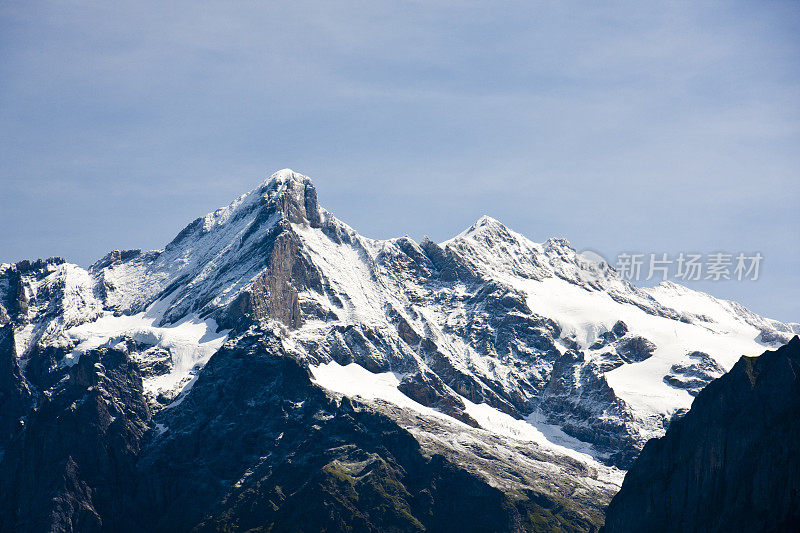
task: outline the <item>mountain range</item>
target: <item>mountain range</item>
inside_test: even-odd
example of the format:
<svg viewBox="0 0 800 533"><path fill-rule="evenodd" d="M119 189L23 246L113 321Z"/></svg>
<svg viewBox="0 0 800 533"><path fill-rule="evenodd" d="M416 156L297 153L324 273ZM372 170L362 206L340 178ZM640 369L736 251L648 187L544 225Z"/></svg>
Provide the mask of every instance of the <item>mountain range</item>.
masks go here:
<svg viewBox="0 0 800 533"><path fill-rule="evenodd" d="M610 265L577 252L566 240L553 238L537 244L486 215L447 242L367 239L321 207L311 179L283 169L230 204L192 222L160 251L114 250L87 269L54 258L0 265L0 528L21 531L245 530L464 531L595 531L604 523L604 510L647 441L663 436L672 421L683 417L705 386L731 369L741 359L783 345L800 332L800 324L766 319L739 305L667 281L649 289L632 285Z"/></svg>

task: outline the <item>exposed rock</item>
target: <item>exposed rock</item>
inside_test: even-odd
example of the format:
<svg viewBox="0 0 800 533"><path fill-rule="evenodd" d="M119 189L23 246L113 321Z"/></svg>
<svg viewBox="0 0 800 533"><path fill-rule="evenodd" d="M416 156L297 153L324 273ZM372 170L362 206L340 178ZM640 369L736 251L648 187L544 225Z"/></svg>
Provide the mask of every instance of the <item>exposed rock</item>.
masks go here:
<svg viewBox="0 0 800 533"><path fill-rule="evenodd" d="M596 363L599 371L603 373L609 372L623 365L629 363L621 357L619 353L615 352L604 352Z"/></svg>
<svg viewBox="0 0 800 533"><path fill-rule="evenodd" d="M549 422L560 425L566 433L584 441L591 442L600 450L608 454L608 461L622 468L629 466L637 454L636 438L628 432L628 424L632 416L624 402L617 398L612 388L608 384L600 368L591 363L587 364L582 352L568 351L554 363L551 378L541 397L538 409L545 413Z"/></svg>
<svg viewBox="0 0 800 533"><path fill-rule="evenodd" d="M653 343L642 337L638 336L629 337L631 338L626 337L616 342L616 350L622 359L629 363L634 363L643 361L652 356L655 351L656 347Z"/></svg>
<svg viewBox="0 0 800 533"><path fill-rule="evenodd" d="M663 378L665 382L674 387L684 389L693 396L697 396L702 389L712 381L724 373L724 371L707 353L696 351L688 354L690 361L685 363L676 364L671 367L669 373Z"/></svg>
<svg viewBox="0 0 800 533"><path fill-rule="evenodd" d="M646 290L632 286L609 266L588 261L561 238L537 244L486 216L448 242L367 239L320 207L310 179L284 169L232 203L190 223L162 251L113 251L87 270L59 259L0 265L0 323L12 326L17 354L3 354L8 378L0 377L0 388L22 398L29 387L28 406L7 410L10 448L64 431L82 433L99 458L119 449L103 428L104 408L83 409L80 418L53 414L98 391L121 412L126 439L147 451L115 453L137 460L136 483L123 485L117 495L134 512L164 517L164 528L188 524L234 528L233 519L282 525L302 507L285 490L291 473L313 480L296 492L331 513L317 527L439 528L441 516L462 526L440 500L426 508L419 501L454 479L494 502L482 483L501 489L503 511L486 510L487 516L512 528L592 530L619 480L619 471L607 465L627 466L649 436L657 435L689 406L688 395L677 394L662 382L694 392L714 371L704 359L683 356L701 348L722 368L731 368L735 359L714 349L735 338L742 353L757 354L763 349L756 339L776 341L800 326L770 321L736 305L668 283ZM49 467L42 486L51 491L49 527L115 528L109 521L105 474L87 457L66 452L79 444L75 436L24 467L33 473ZM402 376L398 391L439 412L401 408L404 403L357 392L359 383L350 384L361 405L347 399L294 406L322 394L303 370L335 363ZM406 446L379 449L373 440L346 440L357 431L396 438L395 421L423 445L417 452ZM120 400L112 389L132 391L137 380L144 382L149 409L158 414L142 442L140 400ZM546 433L572 450L544 441L532 426L540 420L558 427ZM278 369L300 390L286 405ZM378 504L388 518L365 514L353 497ZM44 498L36 489L22 483L14 498ZM314 456L292 455L276 440L282 431L287 444ZM22 476L7 462L0 465L0 476ZM251 396L226 397L234 386L243 386ZM147 467L149 460L166 466L164 477ZM699 297L707 300L702 316L691 309ZM125 353L127 363L115 363L111 353ZM179 486L185 477L198 486L193 490ZM319 437L320 428L331 431L331 441ZM225 512L200 516L220 504ZM289 351L273 345L277 334ZM625 372L646 376L640 384ZM32 513L24 504L13 513ZM242 373L241 383L226 373ZM136 367L138 376L119 369ZM207 427L223 436L207 436ZM227 338L228 346L212 357Z"/></svg>
<svg viewBox="0 0 800 533"><path fill-rule="evenodd" d="M139 463L138 501L129 529L182 530L258 529L283 531L301 524L310 531L347 531L481 530L508 531L539 530L531 521L572 532L592 528L578 516L570 515L549 499L509 501L503 493L439 457L425 458L416 440L389 419L344 398L339 404L311 385L307 372L284 353L278 340L264 333L241 339L237 345L226 346L210 360L178 409L163 410L155 419L163 429L154 431Z"/></svg>
<svg viewBox="0 0 800 533"><path fill-rule="evenodd" d="M628 333L627 325L621 321L617 321L610 331L606 331L600 335L598 340L589 347L591 350L597 350L605 347L624 336Z"/></svg>
<svg viewBox="0 0 800 533"><path fill-rule="evenodd" d="M11 325L0 326L0 461L11 440L22 430L24 423L24 417L32 406L32 399L30 391L23 377L18 363L15 346L13 329Z"/></svg>
<svg viewBox="0 0 800 533"><path fill-rule="evenodd" d="M314 267L302 254L300 244L296 235L289 229L284 229L272 240L271 249L267 251L269 262L266 270L257 277L248 288L234 301L226 314L219 315L222 327L233 327L241 330L254 323L268 319L276 319L291 328L298 328L302 323L302 317L298 291L307 290L323 291L319 274Z"/></svg>
<svg viewBox="0 0 800 533"><path fill-rule="evenodd" d="M150 415L143 393L138 369L125 352L110 349L86 353L70 370L69 375L28 417L24 430L13 442L0 462L0 531L83 531L120 530L125 524L123 516L129 511L124 502L126 496L133 488L135 465L140 448L141 438L147 428Z"/></svg>
<svg viewBox="0 0 800 533"><path fill-rule="evenodd" d="M406 376L397 388L410 398L425 406L436 409L454 418L474 427L479 427L478 423L464 411L465 403L433 373L418 372L412 375Z"/></svg>
<svg viewBox="0 0 800 533"><path fill-rule="evenodd" d="M2 303L5 310L5 315L12 321L23 324L27 322L28 306L28 298L24 288L20 271L20 267L18 263L4 272L7 288ZM30 263L25 260L26 266L30 270Z"/></svg>

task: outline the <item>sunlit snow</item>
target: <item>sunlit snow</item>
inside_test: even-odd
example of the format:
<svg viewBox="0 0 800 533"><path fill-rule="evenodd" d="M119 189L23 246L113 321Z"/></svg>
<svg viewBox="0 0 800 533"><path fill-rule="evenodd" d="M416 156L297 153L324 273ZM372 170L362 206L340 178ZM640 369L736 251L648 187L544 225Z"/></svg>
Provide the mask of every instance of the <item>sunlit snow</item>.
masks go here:
<svg viewBox="0 0 800 533"><path fill-rule="evenodd" d="M144 313L128 316L116 316L107 312L96 321L77 326L66 331L67 335L79 343L74 350L64 358L65 364L72 364L86 351L101 347L112 347L128 338L140 345L147 347L156 347L169 351L172 361L172 367L168 373L143 379L143 384L146 392L153 394L164 392L174 392L187 383L193 369L202 367L227 339L227 331L217 333L217 323L210 319L202 320L192 314L175 324L164 326L156 326L159 317Z"/></svg>

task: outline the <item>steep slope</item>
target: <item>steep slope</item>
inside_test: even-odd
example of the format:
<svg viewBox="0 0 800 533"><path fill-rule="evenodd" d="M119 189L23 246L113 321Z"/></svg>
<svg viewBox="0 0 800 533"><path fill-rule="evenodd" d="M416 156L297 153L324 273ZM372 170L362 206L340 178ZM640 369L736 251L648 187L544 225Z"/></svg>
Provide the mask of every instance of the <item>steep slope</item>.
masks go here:
<svg viewBox="0 0 800 533"><path fill-rule="evenodd" d="M15 346L13 327L9 325L0 326L0 407L0 457L0 461L9 443L24 424L24 418L32 405L31 393L27 386L18 363Z"/></svg>
<svg viewBox="0 0 800 533"><path fill-rule="evenodd" d="M708 385L698 396L689 412L680 420L672 424L663 437L649 441L626 476L620 491L609 506L605 531L610 532L643 531L800 531L800 338L794 337L788 344L775 351L768 351L756 358L744 357L725 375Z"/></svg>

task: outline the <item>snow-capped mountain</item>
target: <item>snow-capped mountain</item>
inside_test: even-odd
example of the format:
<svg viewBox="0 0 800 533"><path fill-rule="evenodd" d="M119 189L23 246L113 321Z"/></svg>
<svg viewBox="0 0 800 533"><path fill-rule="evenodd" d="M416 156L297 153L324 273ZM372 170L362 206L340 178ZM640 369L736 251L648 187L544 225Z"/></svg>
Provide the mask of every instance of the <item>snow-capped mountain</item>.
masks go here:
<svg viewBox="0 0 800 533"><path fill-rule="evenodd" d="M438 454L508 495L530 490L579 503L575 512L587 525L597 523L600 510L618 488L624 470L649 438L663 434L671 418L686 411L700 388L732 367L741 355L756 355L800 333L800 324L785 324L755 315L742 306L667 282L650 289L635 288L608 265L585 258L561 238L535 243L486 216L447 242L367 239L320 207L311 179L284 169L229 205L192 222L161 251L113 251L86 270L56 258L0 266L0 321L13 339L14 360L7 366L19 375L14 394L36 406L57 394L75 375L82 359L115 349L134 362L152 418L145 424L152 443L170 437L171 425L214 355L260 335L276 338L282 354L308 370L312 385L339 401L344 397L384 416L412 434L426 455Z"/></svg>

